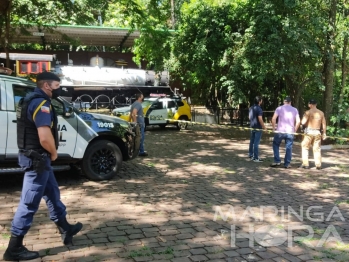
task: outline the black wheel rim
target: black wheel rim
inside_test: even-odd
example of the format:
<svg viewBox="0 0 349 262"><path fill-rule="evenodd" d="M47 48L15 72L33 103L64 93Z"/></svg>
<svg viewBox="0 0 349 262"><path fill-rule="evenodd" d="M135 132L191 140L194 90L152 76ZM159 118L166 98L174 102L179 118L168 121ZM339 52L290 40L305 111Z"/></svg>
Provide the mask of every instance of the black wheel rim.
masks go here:
<svg viewBox="0 0 349 262"><path fill-rule="evenodd" d="M100 175L107 174L108 174L114 170L117 164L115 155L113 151L108 149L101 149L96 151L95 151L91 158L91 167L94 172Z"/></svg>
<svg viewBox="0 0 349 262"><path fill-rule="evenodd" d="M188 123L179 122L179 128L181 129L185 129L187 124Z"/></svg>

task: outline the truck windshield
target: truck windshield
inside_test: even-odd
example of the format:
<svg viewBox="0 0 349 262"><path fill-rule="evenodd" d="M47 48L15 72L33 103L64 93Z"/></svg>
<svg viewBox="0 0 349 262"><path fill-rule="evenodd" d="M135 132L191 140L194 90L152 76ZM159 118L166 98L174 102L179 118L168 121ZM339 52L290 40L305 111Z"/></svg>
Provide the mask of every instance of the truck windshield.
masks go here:
<svg viewBox="0 0 349 262"><path fill-rule="evenodd" d="M70 103L62 97L57 98L62 102L63 102L65 108L71 107L76 114L80 114L81 112L76 108L71 104L73 103Z"/></svg>
<svg viewBox="0 0 349 262"><path fill-rule="evenodd" d="M154 101L146 100L145 99L142 103L142 108L145 108L153 104Z"/></svg>

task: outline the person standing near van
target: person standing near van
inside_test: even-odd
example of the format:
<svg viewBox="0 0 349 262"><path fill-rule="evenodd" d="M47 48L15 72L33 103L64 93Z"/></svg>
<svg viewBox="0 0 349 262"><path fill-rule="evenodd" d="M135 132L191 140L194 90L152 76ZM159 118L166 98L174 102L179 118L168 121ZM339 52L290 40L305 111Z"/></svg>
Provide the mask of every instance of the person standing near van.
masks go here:
<svg viewBox="0 0 349 262"><path fill-rule="evenodd" d="M258 96L254 99L254 104L249 110L250 127L254 130L251 130L250 138L249 151L249 155L248 153L249 158L255 162L263 162L263 160L259 158L259 146L262 134L262 129L266 129L266 128L263 121L263 111L260 105L264 102L263 101L262 97Z"/></svg>
<svg viewBox="0 0 349 262"><path fill-rule="evenodd" d="M140 127L141 137L139 153L140 154L138 155L143 157L148 155L146 151L144 151L145 129L145 123L143 111L142 102L144 98L143 94L138 92L135 96L136 100L131 106L130 113L130 117L132 121L138 123Z"/></svg>

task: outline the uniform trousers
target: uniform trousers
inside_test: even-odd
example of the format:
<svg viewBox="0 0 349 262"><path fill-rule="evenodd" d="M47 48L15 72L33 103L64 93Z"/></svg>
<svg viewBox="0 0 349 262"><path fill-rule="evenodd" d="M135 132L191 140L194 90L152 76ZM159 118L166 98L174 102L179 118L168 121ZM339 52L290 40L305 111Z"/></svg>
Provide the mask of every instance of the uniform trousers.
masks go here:
<svg viewBox="0 0 349 262"><path fill-rule="evenodd" d="M19 153L19 165L26 171L24 177L21 198L12 222L11 232L15 235L20 236L18 235L24 236L28 231L33 221L33 217L39 207L42 197L45 201L48 208L50 218L53 222L57 222L66 216L66 208L60 199L60 191L51 166L51 161L49 156L47 155L45 164L47 168L44 172L38 174L33 170L31 168L32 164L32 160L21 153Z"/></svg>

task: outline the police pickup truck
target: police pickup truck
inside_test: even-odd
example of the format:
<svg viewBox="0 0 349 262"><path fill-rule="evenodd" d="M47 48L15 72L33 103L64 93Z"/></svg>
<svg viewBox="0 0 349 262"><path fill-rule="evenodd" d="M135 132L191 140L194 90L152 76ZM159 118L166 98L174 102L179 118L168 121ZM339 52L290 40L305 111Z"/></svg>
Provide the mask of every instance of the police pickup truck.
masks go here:
<svg viewBox="0 0 349 262"><path fill-rule="evenodd" d="M105 180L114 177L120 169L123 160L127 160L132 159L138 155L140 140L140 133L137 124L127 122L117 117L78 111L69 103L61 97L57 99L53 99L52 103L58 116L58 126L59 138L58 159L52 163L55 170L62 170L69 169L72 164L78 164L81 168L84 174L91 180ZM18 153L17 142L16 109L20 99L28 93L33 91L35 87L35 83L14 77L0 75L0 85L1 89L0 96L0 174L23 172L17 165L17 155Z"/></svg>

